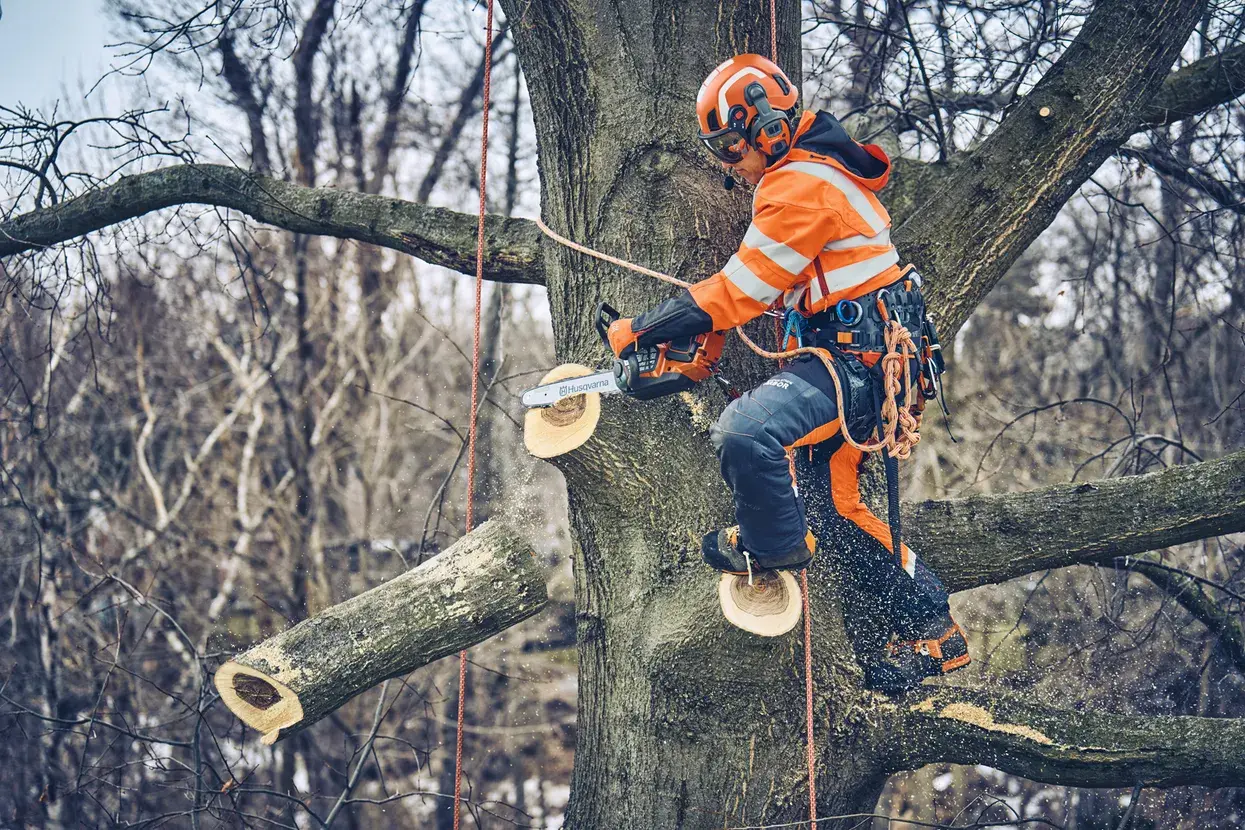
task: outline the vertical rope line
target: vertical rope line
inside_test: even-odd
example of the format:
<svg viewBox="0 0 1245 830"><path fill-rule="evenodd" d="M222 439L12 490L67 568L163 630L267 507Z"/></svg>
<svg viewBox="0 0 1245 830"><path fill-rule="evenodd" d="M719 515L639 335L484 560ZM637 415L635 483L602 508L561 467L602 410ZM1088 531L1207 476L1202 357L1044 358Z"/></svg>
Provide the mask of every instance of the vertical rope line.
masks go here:
<svg viewBox="0 0 1245 830"><path fill-rule="evenodd" d="M814 692L812 670L811 618L807 572L807 568L800 571L804 632L804 659L806 706L806 742L809 802L810 830L816 830L817 824L815 769L814 713L813 708ZM770 59L777 64L777 23L776 0L770 0ZM776 351L783 351L786 347L779 321L775 318L774 329L777 343ZM833 369L827 365L828 371L833 375ZM778 365L783 366L781 358ZM839 399L841 405L842 395Z"/></svg>
<svg viewBox="0 0 1245 830"><path fill-rule="evenodd" d="M476 445L478 428L479 380L481 325L481 305L484 261L488 140L494 12L492 0L487 1L484 77L482 92L482 127L479 178L479 217L478 221L476 274L474 300L473 344L468 446L465 532L469 534L473 526ZM453 815L453 829L459 830L461 821L461 795L463 764L463 736L467 659L467 650L463 649L459 656L459 670Z"/></svg>
<svg viewBox="0 0 1245 830"><path fill-rule="evenodd" d="M777 64L777 40L776 17L776 0L770 0L770 57L773 62Z"/></svg>
<svg viewBox="0 0 1245 830"><path fill-rule="evenodd" d="M777 65L777 49L776 0L770 0L769 4L770 18L770 58ZM775 351L782 351L785 347L782 326L778 318L774 318L773 325L775 337ZM784 365L785 361L779 359L779 368Z"/></svg>
<svg viewBox="0 0 1245 830"><path fill-rule="evenodd" d="M804 658L806 705L806 744L808 777L810 830L816 830L817 822L815 773L815 758L813 696L811 626L811 622L807 568L800 573L804 626Z"/></svg>
<svg viewBox="0 0 1245 830"><path fill-rule="evenodd" d="M478 426L480 352L481 342L481 305L484 263L487 165L493 30L493 0L488 0L488 17L485 50L485 67L482 94L482 129L479 180L479 215L477 239L477 255L474 304L471 405L467 470L466 531L471 532L473 524L476 445Z"/></svg>

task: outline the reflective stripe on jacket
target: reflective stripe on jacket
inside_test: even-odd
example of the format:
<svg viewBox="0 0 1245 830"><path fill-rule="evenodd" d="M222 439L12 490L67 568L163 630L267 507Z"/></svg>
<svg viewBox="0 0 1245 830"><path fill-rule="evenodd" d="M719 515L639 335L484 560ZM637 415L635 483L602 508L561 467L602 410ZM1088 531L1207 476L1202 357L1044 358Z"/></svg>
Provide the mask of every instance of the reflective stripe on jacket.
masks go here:
<svg viewBox="0 0 1245 830"><path fill-rule="evenodd" d="M781 296L786 306L809 315L888 284L899 277L898 255L890 241L890 216L875 195L888 179L891 163L882 149L874 145L862 145L851 140L836 119L825 113L805 113L798 124L793 149L766 171L754 194L752 221L737 252L716 275L691 286L687 292L635 318L632 329L640 334L640 346L713 330L726 330L756 318Z"/></svg>

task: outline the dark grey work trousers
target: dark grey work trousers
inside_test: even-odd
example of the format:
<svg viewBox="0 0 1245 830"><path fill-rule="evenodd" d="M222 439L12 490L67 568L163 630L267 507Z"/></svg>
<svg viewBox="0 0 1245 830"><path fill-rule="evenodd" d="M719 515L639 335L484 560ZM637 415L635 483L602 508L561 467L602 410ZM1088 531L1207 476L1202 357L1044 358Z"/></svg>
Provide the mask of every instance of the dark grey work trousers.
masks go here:
<svg viewBox="0 0 1245 830"><path fill-rule="evenodd" d="M843 575L850 618L881 617L869 623L869 629L886 628L904 638L916 638L931 621L948 615L947 592L935 575L923 566L906 544L898 556L892 553L889 527L864 506L858 490L862 454L845 443L834 423L840 419L833 383L823 363L810 355L791 362L764 383L729 404L710 432L721 466L721 472L734 497L741 544L761 565L782 562L804 542L807 529L814 533L819 554L831 553ZM845 397L846 426L859 441L870 433L876 417L878 377L852 356L838 356L835 360Z"/></svg>

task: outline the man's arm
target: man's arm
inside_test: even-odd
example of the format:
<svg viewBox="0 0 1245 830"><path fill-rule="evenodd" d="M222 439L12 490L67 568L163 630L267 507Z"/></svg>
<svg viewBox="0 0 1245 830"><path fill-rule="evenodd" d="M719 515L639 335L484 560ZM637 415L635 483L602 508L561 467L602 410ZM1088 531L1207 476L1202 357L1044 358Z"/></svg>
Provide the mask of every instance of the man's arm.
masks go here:
<svg viewBox="0 0 1245 830"><path fill-rule="evenodd" d="M830 209L773 202L759 198L757 211L739 249L722 270L708 279L693 285L685 292L634 318L616 321L610 328L610 342L616 354L633 344L643 347L712 331L726 330L743 324L761 315L778 297L801 281L801 273L829 240L843 236L842 221L837 213Z"/></svg>

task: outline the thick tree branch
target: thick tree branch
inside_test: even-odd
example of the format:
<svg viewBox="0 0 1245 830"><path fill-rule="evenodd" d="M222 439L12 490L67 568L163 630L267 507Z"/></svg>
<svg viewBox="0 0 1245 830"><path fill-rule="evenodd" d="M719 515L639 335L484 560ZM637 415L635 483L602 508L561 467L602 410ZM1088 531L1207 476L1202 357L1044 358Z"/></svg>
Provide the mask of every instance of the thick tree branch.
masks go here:
<svg viewBox="0 0 1245 830"><path fill-rule="evenodd" d="M987 765L1037 781L1068 786L1109 787L1198 785L1208 787L1241 786L1245 779L1245 719L1124 715L1066 710L1042 706L1017 696L946 687L921 689L888 706L895 721L886 731L894 737L896 768L913 769L934 762Z"/></svg>
<svg viewBox="0 0 1245 830"><path fill-rule="evenodd" d="M423 206L400 200L326 188L308 188L227 166L199 164L175 166L120 179L116 183L55 206L0 222L0 258L63 242L158 209L185 204L204 204L236 209L261 222L298 233L329 236L378 244L463 273L475 273L476 217L441 208ZM531 221L490 216L486 220L486 279L499 282L544 284L540 232Z"/></svg>
<svg viewBox="0 0 1245 830"><path fill-rule="evenodd" d="M1224 208L1245 216L1245 199L1235 194L1229 186L1186 166L1172 157L1155 151L1124 148L1119 152L1122 156L1139 161L1161 174L1172 178L1212 198Z"/></svg>
<svg viewBox="0 0 1245 830"><path fill-rule="evenodd" d="M1200 115L1245 93L1245 46L1236 46L1221 53L1208 56L1170 73L1143 111L1137 127L1137 133L1154 127L1169 125ZM941 111L951 114L969 111L1000 112L1013 98L1005 92L992 93L939 95L937 99ZM920 119L930 116L932 109L927 101L913 101L909 111ZM903 124L900 130L915 129L915 124Z"/></svg>
<svg viewBox="0 0 1245 830"><path fill-rule="evenodd" d="M1138 131L1174 123L1199 115L1221 104L1245 94L1245 46L1237 46L1218 55L1209 56L1169 74L1159 91L1152 97L1141 115Z"/></svg>
<svg viewBox="0 0 1245 830"><path fill-rule="evenodd" d="M224 664L213 677L224 704L248 725L264 733L262 741L268 744L311 725L368 688L482 641L538 613L547 603L545 578L528 543L497 520L484 523L435 558L356 597L339 604L260 643Z"/></svg>
<svg viewBox="0 0 1245 830"><path fill-rule="evenodd" d="M1119 557L1232 532L1245 531L1245 450L1223 458L1144 475L1079 484L1058 485L1024 493L929 501L905 507L904 526L910 529L913 546L953 591L995 583L1036 571L1081 563L1101 563Z"/></svg>
<svg viewBox="0 0 1245 830"><path fill-rule="evenodd" d="M1169 74L1159 90L1147 105L1134 129L1134 134L1197 116L1245 94L1245 45L1198 61ZM895 225L901 225L934 193L941 191L971 154L954 155L946 165L903 158L894 159L893 173L883 194ZM994 99L1001 108L1006 96L968 96L944 104L944 111L959 112L973 105L988 106Z"/></svg>
<svg viewBox="0 0 1245 830"><path fill-rule="evenodd" d="M895 231L897 245L931 278L930 299L941 327L953 334L1026 247L1045 229L1076 189L1132 134L1205 7L1205 0L1174 0L1157 5L1146 0L1104 0L1096 4L1076 39L1028 96L1021 100L993 134L936 191L921 193L922 206Z"/></svg>

